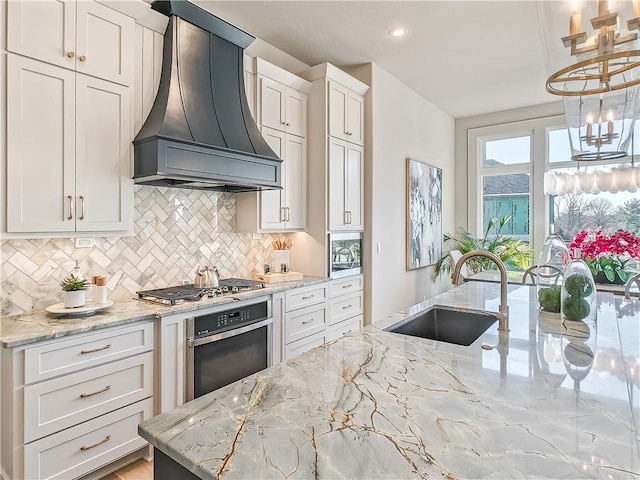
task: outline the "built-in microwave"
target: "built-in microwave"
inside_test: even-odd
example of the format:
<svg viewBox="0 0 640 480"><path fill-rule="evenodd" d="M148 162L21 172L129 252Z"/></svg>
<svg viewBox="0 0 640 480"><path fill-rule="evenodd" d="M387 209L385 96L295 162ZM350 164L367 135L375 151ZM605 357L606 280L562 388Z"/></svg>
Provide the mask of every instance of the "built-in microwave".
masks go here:
<svg viewBox="0 0 640 480"><path fill-rule="evenodd" d="M363 243L362 232L351 232L347 233L329 233L329 254L328 269L330 278L339 278L362 273L362 247Z"/></svg>

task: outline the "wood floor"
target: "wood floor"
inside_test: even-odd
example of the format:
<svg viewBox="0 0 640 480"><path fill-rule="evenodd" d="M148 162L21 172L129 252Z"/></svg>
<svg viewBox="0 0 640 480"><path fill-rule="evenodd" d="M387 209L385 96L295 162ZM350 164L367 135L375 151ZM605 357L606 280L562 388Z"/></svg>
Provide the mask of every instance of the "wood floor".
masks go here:
<svg viewBox="0 0 640 480"><path fill-rule="evenodd" d="M144 459L140 459L102 478L101 480L153 480L153 463L145 461Z"/></svg>

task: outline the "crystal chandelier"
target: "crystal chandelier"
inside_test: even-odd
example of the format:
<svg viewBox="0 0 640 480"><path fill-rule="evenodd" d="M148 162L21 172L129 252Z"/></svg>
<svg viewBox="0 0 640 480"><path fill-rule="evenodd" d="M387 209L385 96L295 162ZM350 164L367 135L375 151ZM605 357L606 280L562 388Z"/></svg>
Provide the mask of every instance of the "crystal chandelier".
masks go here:
<svg viewBox="0 0 640 480"><path fill-rule="evenodd" d="M637 32L640 26L640 0L626 1L599 0L581 2L577 1L569 2L541 1L537 3L541 28L544 33L548 56L550 74L545 86L549 93L563 97L572 156L574 161L603 161L627 156L634 125L640 107L640 55ZM569 19L569 35L558 40L555 32L562 31L557 18L568 18L561 15L563 8ZM590 34L583 30L582 14L589 14L592 30ZM619 14L627 14L626 29L619 20ZM565 66L571 57L572 64Z"/></svg>

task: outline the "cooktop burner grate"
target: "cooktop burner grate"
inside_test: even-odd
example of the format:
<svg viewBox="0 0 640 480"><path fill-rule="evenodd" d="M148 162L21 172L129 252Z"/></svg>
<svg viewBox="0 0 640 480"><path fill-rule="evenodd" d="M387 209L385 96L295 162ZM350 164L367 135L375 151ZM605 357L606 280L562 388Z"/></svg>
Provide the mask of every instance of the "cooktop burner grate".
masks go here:
<svg viewBox="0 0 640 480"><path fill-rule="evenodd" d="M184 285L136 292L138 296L138 299L171 305L175 305L179 302L199 300L206 295L211 297L251 290L265 288L265 284L261 282L250 280L233 278L219 280L219 286L208 288L197 288L192 285Z"/></svg>

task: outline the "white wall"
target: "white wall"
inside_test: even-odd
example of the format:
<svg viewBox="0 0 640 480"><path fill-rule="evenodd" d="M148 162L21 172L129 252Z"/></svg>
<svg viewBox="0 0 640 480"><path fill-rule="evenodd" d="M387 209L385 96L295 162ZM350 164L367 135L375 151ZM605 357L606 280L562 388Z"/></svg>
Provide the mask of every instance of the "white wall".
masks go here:
<svg viewBox="0 0 640 480"><path fill-rule="evenodd" d="M367 291L365 301L366 323L374 322L443 291L451 286L449 278L440 278L434 283L433 266L406 272L405 230L406 226L406 158L410 157L443 169L443 232L453 231L454 185L454 119L436 107L377 65L370 64L349 70L352 74L371 86L365 105L367 116L366 123L365 190L366 252L365 275ZM379 242L381 247L380 253L375 250Z"/></svg>

